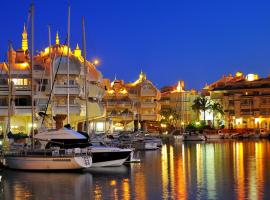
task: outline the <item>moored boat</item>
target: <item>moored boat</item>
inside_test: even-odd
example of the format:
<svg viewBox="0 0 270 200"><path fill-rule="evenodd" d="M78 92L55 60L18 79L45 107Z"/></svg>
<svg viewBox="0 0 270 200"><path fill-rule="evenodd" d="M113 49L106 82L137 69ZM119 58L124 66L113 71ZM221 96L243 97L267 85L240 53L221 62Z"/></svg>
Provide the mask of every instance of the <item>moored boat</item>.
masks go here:
<svg viewBox="0 0 270 200"><path fill-rule="evenodd" d="M192 134L186 133L188 134L184 134L183 137L183 141L205 141L206 139L206 137L204 135L200 134Z"/></svg>
<svg viewBox="0 0 270 200"><path fill-rule="evenodd" d="M12 169L25 170L71 170L82 169L91 167L92 163L92 158L89 152L86 150L76 148L74 149L63 150L59 149L39 150L25 150L13 152L8 152L4 154L5 162L8 168Z"/></svg>

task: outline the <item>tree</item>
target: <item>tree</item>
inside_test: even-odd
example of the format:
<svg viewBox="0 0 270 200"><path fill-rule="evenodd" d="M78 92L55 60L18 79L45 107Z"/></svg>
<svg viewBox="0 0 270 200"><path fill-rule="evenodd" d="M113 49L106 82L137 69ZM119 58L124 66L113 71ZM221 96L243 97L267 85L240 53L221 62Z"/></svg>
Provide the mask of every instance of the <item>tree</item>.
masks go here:
<svg viewBox="0 0 270 200"><path fill-rule="evenodd" d="M223 106L218 102L212 102L210 106L211 112L212 110L213 120L213 127L215 127L215 116L218 114L224 115Z"/></svg>
<svg viewBox="0 0 270 200"><path fill-rule="evenodd" d="M204 124L206 124L205 115L206 111L210 109L211 107L210 102L208 98L204 96L199 96L201 97L197 97L194 101L192 106L192 110L193 110L199 114L201 110L203 112L204 116Z"/></svg>

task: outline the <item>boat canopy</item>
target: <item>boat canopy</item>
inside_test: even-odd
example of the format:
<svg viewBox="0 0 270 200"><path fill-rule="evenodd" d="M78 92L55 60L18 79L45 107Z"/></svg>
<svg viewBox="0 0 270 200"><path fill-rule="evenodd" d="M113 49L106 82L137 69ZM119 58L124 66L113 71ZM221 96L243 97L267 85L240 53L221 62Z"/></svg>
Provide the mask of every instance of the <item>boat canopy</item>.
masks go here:
<svg viewBox="0 0 270 200"><path fill-rule="evenodd" d="M59 139L61 140L70 139L88 139L85 136L79 133L78 132L71 129L66 128L62 128L58 130L49 130L42 132L39 133L35 135L35 139L46 140L55 140Z"/></svg>

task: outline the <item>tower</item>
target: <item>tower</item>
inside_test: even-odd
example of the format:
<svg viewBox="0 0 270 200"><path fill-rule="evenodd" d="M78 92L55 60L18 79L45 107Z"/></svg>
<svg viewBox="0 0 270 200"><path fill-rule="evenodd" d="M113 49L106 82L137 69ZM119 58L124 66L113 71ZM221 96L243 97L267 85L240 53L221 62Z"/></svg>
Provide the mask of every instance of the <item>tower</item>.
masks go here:
<svg viewBox="0 0 270 200"><path fill-rule="evenodd" d="M74 51L75 56L80 57L81 55L81 51L78 44L77 45Z"/></svg>
<svg viewBox="0 0 270 200"><path fill-rule="evenodd" d="M55 44L57 45L61 44L60 43L58 32L56 33L56 37Z"/></svg>
<svg viewBox="0 0 270 200"><path fill-rule="evenodd" d="M22 47L21 47L23 51L27 51L28 49L28 44L27 33L25 25L24 24L24 29L22 35Z"/></svg>

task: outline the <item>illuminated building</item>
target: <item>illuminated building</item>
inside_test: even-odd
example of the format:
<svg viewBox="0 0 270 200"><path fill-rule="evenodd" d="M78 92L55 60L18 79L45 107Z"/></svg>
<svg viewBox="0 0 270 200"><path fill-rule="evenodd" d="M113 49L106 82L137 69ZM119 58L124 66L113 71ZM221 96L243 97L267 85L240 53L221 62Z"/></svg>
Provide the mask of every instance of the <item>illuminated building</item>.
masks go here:
<svg viewBox="0 0 270 200"><path fill-rule="evenodd" d="M49 128L54 127L59 128L67 123L67 94L69 89L70 102L69 105L71 126L79 130L83 130L86 110L84 95L86 91L88 94L89 121L105 116L105 110L101 102L104 92L104 88L102 85L102 75L91 62L86 61L87 71L87 88L85 91L83 80L85 76L84 69L84 60L78 45L74 51L70 51L69 55L70 59L69 84L67 82L67 66L68 46L60 44L59 36L57 33L55 44L46 48L35 55L34 60L35 65L33 70L34 84L34 101L35 109L34 113L45 112L46 107L51 90L51 83L55 76L55 82L50 103L47 110L47 116L45 120L45 125ZM28 51L27 33L24 26L22 37L22 47L16 51L12 49L8 52L8 56L10 65L10 76L12 82L11 99L11 131L15 133L22 132L29 133L31 126L31 85L30 62ZM2 130L6 129L8 111L8 93L9 95L8 72L9 68L8 63L4 62L0 64L0 125ZM36 114L34 127L40 127L41 117ZM93 121L90 128L95 130L95 124ZM50 119L54 118L53 123Z"/></svg>
<svg viewBox="0 0 270 200"><path fill-rule="evenodd" d="M161 99L160 101L161 105L161 109L164 110L168 109L172 110L177 113L179 117L178 117L176 126L181 127L183 127L188 124L197 120L197 115L191 108L195 99L198 95L197 91L193 89L191 90L185 90L184 87L184 81L178 81L177 85L164 87L161 90Z"/></svg>
<svg viewBox="0 0 270 200"><path fill-rule="evenodd" d="M221 102L223 106L225 114L224 116L225 122L225 127L230 128L262 128L268 130L270 129L270 78L259 78L257 74L249 74L245 76L241 73L237 72L235 76L231 76L225 80L225 78L218 81L214 84L209 85L207 89L210 93L211 99Z"/></svg>
<svg viewBox="0 0 270 200"><path fill-rule="evenodd" d="M154 86L152 82L147 79L145 74L141 72L138 79L134 82L130 83L126 83L122 80L114 80L111 84L109 79L104 79L104 84L107 89L103 100L107 111L106 117L112 121L111 131L120 130L134 130L138 129L138 125L141 124L141 129L145 130L150 128L152 123L154 124L161 119L159 114L160 110L160 103L159 105L160 94L159 90Z"/></svg>

